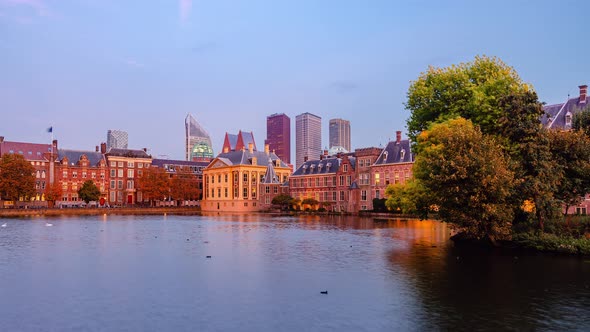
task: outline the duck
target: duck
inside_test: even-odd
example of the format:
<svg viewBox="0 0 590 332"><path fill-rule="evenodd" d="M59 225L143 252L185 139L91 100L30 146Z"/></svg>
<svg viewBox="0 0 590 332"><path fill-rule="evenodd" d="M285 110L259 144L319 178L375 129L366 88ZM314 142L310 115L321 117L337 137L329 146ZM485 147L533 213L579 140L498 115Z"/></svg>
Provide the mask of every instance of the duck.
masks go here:
<svg viewBox="0 0 590 332"><path fill-rule="evenodd" d="M5 227L7 227L7 223L5 223L0 226L4 228Z"/></svg>
<svg viewBox="0 0 590 332"><path fill-rule="evenodd" d="M46 227L50 227L54 225L50 223L46 223L45 225Z"/></svg>

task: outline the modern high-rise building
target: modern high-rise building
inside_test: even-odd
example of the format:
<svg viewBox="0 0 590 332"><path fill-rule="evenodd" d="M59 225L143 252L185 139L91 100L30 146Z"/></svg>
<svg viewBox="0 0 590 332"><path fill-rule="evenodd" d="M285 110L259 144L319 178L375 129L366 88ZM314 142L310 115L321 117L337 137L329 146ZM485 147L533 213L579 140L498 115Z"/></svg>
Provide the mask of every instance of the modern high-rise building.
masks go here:
<svg viewBox="0 0 590 332"><path fill-rule="evenodd" d="M329 122L329 148L331 149L334 147L341 147L349 153L351 149L350 121L342 119L331 119Z"/></svg>
<svg viewBox="0 0 590 332"><path fill-rule="evenodd" d="M116 130L108 130L107 133L107 150L112 149L110 148L127 149L128 147L128 134L126 131Z"/></svg>
<svg viewBox="0 0 590 332"><path fill-rule="evenodd" d="M214 156L211 139L208 133L196 120L191 114L188 114L185 119L185 131L186 135L185 140L185 157L187 161L206 161L211 160Z"/></svg>
<svg viewBox="0 0 590 332"><path fill-rule="evenodd" d="M322 152L321 143L321 117L307 112L296 116L296 168L303 164L305 160L314 160L319 159Z"/></svg>
<svg viewBox="0 0 590 332"><path fill-rule="evenodd" d="M274 151L277 156L284 162L288 164L291 164L290 157L291 152L290 145L290 118L282 113L280 114L273 114L267 117L267 137L264 143L269 145L270 151Z"/></svg>

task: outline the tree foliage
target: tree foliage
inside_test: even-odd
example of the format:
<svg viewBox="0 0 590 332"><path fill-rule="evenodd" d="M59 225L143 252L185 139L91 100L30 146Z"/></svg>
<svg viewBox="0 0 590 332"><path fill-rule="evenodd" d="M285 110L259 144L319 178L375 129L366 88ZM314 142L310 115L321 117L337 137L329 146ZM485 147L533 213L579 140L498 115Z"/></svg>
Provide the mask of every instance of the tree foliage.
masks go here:
<svg viewBox="0 0 590 332"><path fill-rule="evenodd" d="M521 93L532 89L523 82L514 69L496 57L477 56L472 62L464 63L444 68L429 67L427 71L421 74L416 81L412 82L407 93L406 109L412 112L407 122L408 134L411 140L415 142L419 133L428 128L430 124L447 120L459 116L470 120L475 124L480 126L483 133L487 134L497 132L498 128L497 120L503 116L503 111L499 104L502 97L507 95Z"/></svg>
<svg viewBox="0 0 590 332"><path fill-rule="evenodd" d="M578 205L582 201L585 194L590 192L590 138L581 130L575 131L553 131L549 133L548 139L554 165L562 174L556 186L555 197L565 205L565 215L570 206Z"/></svg>
<svg viewBox="0 0 590 332"><path fill-rule="evenodd" d="M63 195L63 189L61 183L60 183L56 181L52 184L48 184L46 187L45 192L45 199L50 202L54 202L61 199Z"/></svg>
<svg viewBox="0 0 590 332"><path fill-rule="evenodd" d="M35 178L34 174L35 170L33 166L22 155L16 154L5 154L0 159L0 198L8 200L16 201L20 198L26 199L34 196L36 192L35 189Z"/></svg>
<svg viewBox="0 0 590 332"><path fill-rule="evenodd" d="M187 167L182 167L177 169L175 177L170 180L170 195L176 200L195 200L199 199L199 192L198 187L197 176Z"/></svg>
<svg viewBox="0 0 590 332"><path fill-rule="evenodd" d="M442 219L451 223L467 234L478 239L486 238L493 241L509 237L513 215L513 211L509 200L514 179L514 174L509 168L509 162L500 145L490 136L483 135L479 127L474 126L471 121L461 118L455 118L439 124L435 124L418 136L418 145L421 152L417 156L413 174L432 196L433 201L439 208L439 213Z"/></svg>
<svg viewBox="0 0 590 332"><path fill-rule="evenodd" d="M407 214L417 215L422 219L427 219L432 203L430 197L426 188L422 185L420 181L414 178L403 184L400 183L389 185L386 190L387 201L385 202L386 206L389 210Z"/></svg>
<svg viewBox="0 0 590 332"><path fill-rule="evenodd" d="M277 205L281 207L281 209L286 210L293 201L293 199L290 195L286 194L280 194L276 196L271 200L272 205Z"/></svg>
<svg viewBox="0 0 590 332"><path fill-rule="evenodd" d="M301 204L304 205L308 205L312 207L312 208L318 205L319 203L319 201L313 198L306 198L302 200Z"/></svg>
<svg viewBox="0 0 590 332"><path fill-rule="evenodd" d="M138 178L138 189L141 190L145 198L149 199L152 203L156 200L162 200L170 194L170 186L169 177L165 170L161 168L157 167L151 167L144 170L142 176Z"/></svg>
<svg viewBox="0 0 590 332"><path fill-rule="evenodd" d="M82 187L78 190L78 194L81 199L88 204L91 201L97 201L100 197L100 193L101 195L100 189L95 185L94 181L90 180L88 180L83 183Z"/></svg>
<svg viewBox="0 0 590 332"><path fill-rule="evenodd" d="M590 135L590 105L587 106L574 112L572 123L572 129L585 132L588 135Z"/></svg>

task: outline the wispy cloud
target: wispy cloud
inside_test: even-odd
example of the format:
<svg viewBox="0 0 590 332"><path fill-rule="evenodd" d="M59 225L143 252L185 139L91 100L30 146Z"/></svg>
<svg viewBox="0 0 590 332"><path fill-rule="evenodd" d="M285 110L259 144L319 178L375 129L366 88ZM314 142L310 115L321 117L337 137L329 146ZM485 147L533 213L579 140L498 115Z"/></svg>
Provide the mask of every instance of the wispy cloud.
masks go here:
<svg viewBox="0 0 590 332"><path fill-rule="evenodd" d="M335 81L330 84L330 87L334 89L338 92L341 93L347 93L355 90L359 87L356 83L349 81Z"/></svg>
<svg viewBox="0 0 590 332"><path fill-rule="evenodd" d="M145 67L145 64L142 63L133 59L127 59L123 62L127 65L132 67L141 68Z"/></svg>
<svg viewBox="0 0 590 332"><path fill-rule="evenodd" d="M181 22L186 22L189 18L192 8L192 0L179 0L179 2L180 18Z"/></svg>
<svg viewBox="0 0 590 332"><path fill-rule="evenodd" d="M0 5L8 6L13 7L28 8L32 10L36 15L41 16L50 16L51 14L50 10L46 3L42 0L0 0Z"/></svg>
<svg viewBox="0 0 590 332"><path fill-rule="evenodd" d="M203 41L205 42L200 42L195 44L195 45L190 48L190 51L197 53L206 52L214 49L218 47L219 46L216 42L212 41Z"/></svg>

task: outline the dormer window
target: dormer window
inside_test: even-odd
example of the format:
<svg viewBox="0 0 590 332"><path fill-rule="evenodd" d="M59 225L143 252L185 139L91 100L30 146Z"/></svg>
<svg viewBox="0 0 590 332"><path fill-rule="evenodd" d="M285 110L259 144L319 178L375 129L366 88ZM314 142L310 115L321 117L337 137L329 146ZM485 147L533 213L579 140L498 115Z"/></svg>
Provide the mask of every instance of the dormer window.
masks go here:
<svg viewBox="0 0 590 332"><path fill-rule="evenodd" d="M568 128L569 127L572 125L572 113L568 111L565 116L565 124Z"/></svg>
<svg viewBox="0 0 590 332"><path fill-rule="evenodd" d="M388 151L384 151L383 158L383 162L386 163L387 161L388 155Z"/></svg>
<svg viewBox="0 0 590 332"><path fill-rule="evenodd" d="M319 164L318 167L318 172L321 172L322 167L323 169L323 164Z"/></svg>
<svg viewBox="0 0 590 332"><path fill-rule="evenodd" d="M404 160L405 152L406 152L405 149L401 149L400 154L400 160L402 161Z"/></svg>
<svg viewBox="0 0 590 332"><path fill-rule="evenodd" d="M310 173L312 173L315 167L315 165L313 164L311 165L310 166Z"/></svg>
<svg viewBox="0 0 590 332"><path fill-rule="evenodd" d="M332 162L328 162L326 166L327 170L329 170L332 164L330 163Z"/></svg>

